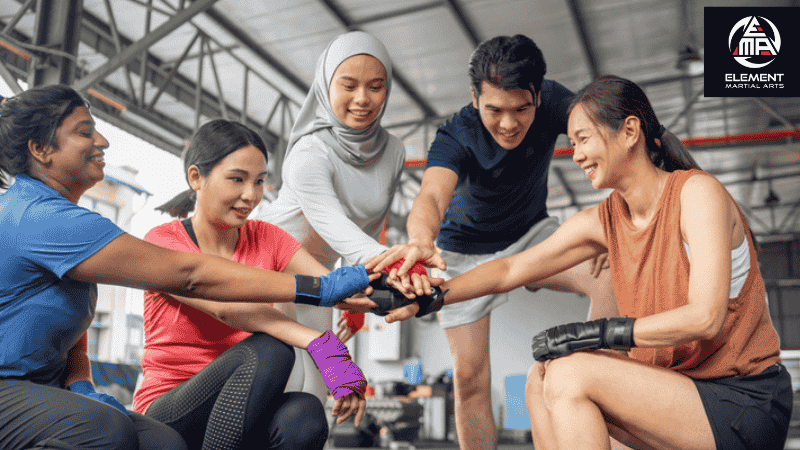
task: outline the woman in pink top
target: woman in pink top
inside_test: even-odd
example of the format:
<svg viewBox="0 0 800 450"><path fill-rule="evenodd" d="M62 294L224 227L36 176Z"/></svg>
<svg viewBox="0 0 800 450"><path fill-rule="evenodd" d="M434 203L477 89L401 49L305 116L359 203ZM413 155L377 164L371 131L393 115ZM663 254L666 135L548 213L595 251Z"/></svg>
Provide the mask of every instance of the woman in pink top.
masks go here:
<svg viewBox="0 0 800 450"><path fill-rule="evenodd" d="M536 334L531 345L536 362L529 371L526 395L536 449L609 449L614 438L631 447L651 449L744 450L783 448L792 407L791 379L779 359L779 341L769 315L754 242L745 217L719 180L700 170L680 141L660 124L643 90L630 80L604 75L580 91L572 102L567 134L574 148L574 160L585 171L595 189L614 188L612 194L599 205L577 213L544 242L520 254L480 266L442 285L446 304L527 285L608 251L618 309L624 317L561 325ZM393 312L386 321L402 320L417 311L416 303Z"/></svg>
<svg viewBox="0 0 800 450"><path fill-rule="evenodd" d="M308 349L320 370L331 370L325 381L336 399L333 412L342 421L355 412L358 424L365 408L363 377L344 347L329 330L325 335L290 319L267 304L215 302L147 291L145 295L145 352L142 359L143 382L134 399L134 409L169 425L180 432L191 448L242 449L319 449L325 444L328 429L323 407L318 399L310 394L283 392L295 359L294 347ZM248 216L261 200L266 172L267 152L263 142L256 133L239 123L218 119L205 124L195 133L183 157L190 189L159 209L182 218L197 206L191 218L169 222L150 231L144 239L159 246L184 252L208 254L250 266L292 274L315 276L328 273L296 240L277 227L262 221L248 220ZM333 351L323 351L320 359L320 347L333 346Z"/></svg>

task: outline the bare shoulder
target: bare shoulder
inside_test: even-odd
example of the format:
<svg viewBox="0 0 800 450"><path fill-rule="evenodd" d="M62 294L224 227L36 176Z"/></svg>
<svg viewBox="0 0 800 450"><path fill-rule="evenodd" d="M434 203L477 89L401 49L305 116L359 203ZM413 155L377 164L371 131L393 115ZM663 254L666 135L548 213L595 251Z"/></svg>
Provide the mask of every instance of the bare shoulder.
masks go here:
<svg viewBox="0 0 800 450"><path fill-rule="evenodd" d="M687 179L681 191L681 201L683 204L690 203L707 203L711 201L724 201L727 197L726 190L722 183L710 174L701 173L694 175Z"/></svg>
<svg viewBox="0 0 800 450"><path fill-rule="evenodd" d="M714 177L708 174L703 173L694 175L687 179L681 191L680 200L682 211L687 213L702 212L720 211L726 208L730 211L733 207L732 200L723 184Z"/></svg>
<svg viewBox="0 0 800 450"><path fill-rule="evenodd" d="M703 173L692 176L686 182L681 191L681 219L683 238L687 239L686 232L687 227L696 220L704 217L708 218L717 215L724 218L724 226L730 231L732 238L732 248L736 248L744 237L744 227L735 201L721 182L711 175Z"/></svg>

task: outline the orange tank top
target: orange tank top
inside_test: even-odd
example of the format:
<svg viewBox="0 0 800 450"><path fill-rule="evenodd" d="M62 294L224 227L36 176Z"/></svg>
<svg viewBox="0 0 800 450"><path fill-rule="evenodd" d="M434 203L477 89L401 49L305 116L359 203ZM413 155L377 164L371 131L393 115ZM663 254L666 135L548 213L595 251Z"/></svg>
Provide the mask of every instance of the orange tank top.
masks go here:
<svg viewBox="0 0 800 450"><path fill-rule="evenodd" d="M693 175L705 173L697 170L671 172L651 223L645 229L636 230L628 216L626 202L616 190L599 205L599 212L608 246L611 273L620 314L637 318L658 314L687 304L690 267L690 261L684 248L680 227L680 195L685 182ZM738 296L729 300L727 312L722 329L714 339L700 340L676 346L656 348L632 348L630 356L637 360L675 370L695 379L705 379L758 374L779 361L779 339L769 316L763 279L757 264L757 255L749 231L746 219L737 205L750 251L750 271Z"/></svg>

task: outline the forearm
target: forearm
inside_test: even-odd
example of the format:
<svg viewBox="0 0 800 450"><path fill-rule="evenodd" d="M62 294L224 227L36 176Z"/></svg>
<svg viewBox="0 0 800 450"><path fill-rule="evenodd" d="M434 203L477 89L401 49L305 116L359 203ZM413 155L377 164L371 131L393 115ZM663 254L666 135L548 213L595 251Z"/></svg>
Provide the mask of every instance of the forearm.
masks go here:
<svg viewBox="0 0 800 450"><path fill-rule="evenodd" d="M216 256L170 250L123 234L93 255L77 265L67 273L70 278L89 283L100 283L125 286L198 298L207 298L219 301L259 302L294 302L296 286L295 279L292 275L251 267Z"/></svg>
<svg viewBox="0 0 800 450"><path fill-rule="evenodd" d="M655 347L674 346L702 339L711 339L718 333L721 327L717 323L708 313L701 308L690 304L668 311L637 319L634 326L634 339L636 347Z"/></svg>
<svg viewBox="0 0 800 450"><path fill-rule="evenodd" d="M260 332L267 334L279 340L295 347L306 349L311 341L320 336L320 332L297 322L270 305L255 303L225 303L174 296L175 299L202 311L212 316L218 320L236 329L251 333Z"/></svg>
<svg viewBox="0 0 800 450"><path fill-rule="evenodd" d="M166 289L150 289L186 297L203 298L216 301L285 303L296 302L317 306L330 307L360 292L368 286L370 276L363 266L345 266L318 277L306 275L295 275L250 267L246 265L234 263L220 258L187 253L183 255L191 255L200 263L189 276L190 283L187 288L174 291Z"/></svg>
<svg viewBox="0 0 800 450"><path fill-rule="evenodd" d="M592 256L596 250L591 246L584 245L569 247L556 246L557 240L551 238L521 253L482 264L465 273L446 282L440 286L442 291L449 290L445 297L444 304L449 304L486 295L508 292L516 288L530 285L576 265Z"/></svg>
<svg viewBox="0 0 800 450"><path fill-rule="evenodd" d="M421 196L416 199L408 216L407 223L407 230L410 243L422 245L433 245L439 233L443 217L435 200L430 196Z"/></svg>
<svg viewBox="0 0 800 450"><path fill-rule="evenodd" d="M87 334L84 334L68 353L67 360L67 370L68 374L65 381L65 387L77 381L87 381L92 382L91 364L87 352Z"/></svg>
<svg viewBox="0 0 800 450"><path fill-rule="evenodd" d="M444 305L451 304L487 295L507 292L521 285L514 285L510 277L512 266L506 258L487 262L440 285L441 291L448 291L445 296Z"/></svg>
<svg viewBox="0 0 800 450"><path fill-rule="evenodd" d="M218 258L211 260L207 258L198 258L197 262L189 271L188 277L189 281L185 288L174 292L169 289L163 291L190 297L211 299L219 301L252 302L268 302L275 303L292 302L295 298L296 285L294 275L260 269Z"/></svg>

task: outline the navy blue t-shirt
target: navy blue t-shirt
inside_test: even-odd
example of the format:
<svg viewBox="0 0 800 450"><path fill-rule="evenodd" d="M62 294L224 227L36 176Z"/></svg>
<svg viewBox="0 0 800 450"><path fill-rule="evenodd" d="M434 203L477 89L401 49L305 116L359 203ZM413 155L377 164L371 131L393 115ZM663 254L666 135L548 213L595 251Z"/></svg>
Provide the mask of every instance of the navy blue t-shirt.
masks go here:
<svg viewBox="0 0 800 450"><path fill-rule="evenodd" d="M503 250L524 235L533 225L547 216L546 207L548 171L556 140L559 134L566 133L567 123L567 110L573 93L557 82L544 79L541 90L541 105L536 109L535 118L524 140L516 149L506 150L497 143L482 123L479 113L470 103L439 128L427 158L427 167L443 167L453 170L459 177L453 196L443 221L437 241L439 248L465 254L485 254Z"/></svg>
<svg viewBox="0 0 800 450"><path fill-rule="evenodd" d="M0 198L0 378L12 378L29 380L41 384L59 386L64 380L68 352L86 332L94 315L97 297L97 285L69 279L65 274L123 233L113 222L72 203L44 183L25 175L16 175L14 184Z"/></svg>

